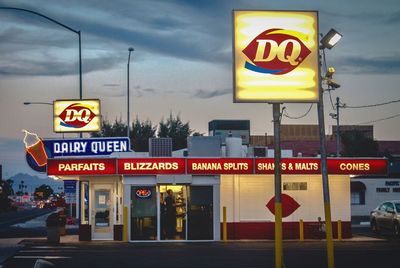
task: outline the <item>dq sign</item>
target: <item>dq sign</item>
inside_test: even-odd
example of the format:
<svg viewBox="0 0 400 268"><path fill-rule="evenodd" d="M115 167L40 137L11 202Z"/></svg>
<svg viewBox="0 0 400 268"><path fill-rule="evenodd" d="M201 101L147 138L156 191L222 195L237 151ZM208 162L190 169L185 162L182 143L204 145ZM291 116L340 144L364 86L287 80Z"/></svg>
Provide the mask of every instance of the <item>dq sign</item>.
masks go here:
<svg viewBox="0 0 400 268"><path fill-rule="evenodd" d="M86 132L99 131L101 122L100 109L100 100L58 100L54 102L54 132Z"/></svg>
<svg viewBox="0 0 400 268"><path fill-rule="evenodd" d="M234 102L318 102L319 73L318 62L318 12L274 11L234 11L233 15L234 27Z"/></svg>

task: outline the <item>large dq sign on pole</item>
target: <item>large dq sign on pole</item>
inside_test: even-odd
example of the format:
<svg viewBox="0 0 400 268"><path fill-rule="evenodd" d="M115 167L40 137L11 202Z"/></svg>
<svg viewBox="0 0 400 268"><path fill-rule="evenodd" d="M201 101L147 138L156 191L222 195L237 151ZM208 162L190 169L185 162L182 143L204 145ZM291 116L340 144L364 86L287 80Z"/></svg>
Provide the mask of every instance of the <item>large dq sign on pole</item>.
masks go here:
<svg viewBox="0 0 400 268"><path fill-rule="evenodd" d="M234 55L234 102L266 102L273 103L296 102L318 102L319 97L318 32L318 12L291 11L233 11L234 37L233 43Z"/></svg>
<svg viewBox="0 0 400 268"><path fill-rule="evenodd" d="M92 132L99 131L101 127L100 100L96 99L89 100L57 100L53 102L54 109L53 116L54 132L58 132L62 133L69 132Z"/></svg>

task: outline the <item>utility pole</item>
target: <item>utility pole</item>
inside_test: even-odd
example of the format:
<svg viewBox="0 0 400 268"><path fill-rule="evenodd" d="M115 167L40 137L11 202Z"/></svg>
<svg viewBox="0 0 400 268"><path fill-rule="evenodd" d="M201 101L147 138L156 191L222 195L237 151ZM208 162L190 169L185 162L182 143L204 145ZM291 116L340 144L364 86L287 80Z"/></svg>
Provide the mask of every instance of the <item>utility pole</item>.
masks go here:
<svg viewBox="0 0 400 268"><path fill-rule="evenodd" d="M339 116L339 112L340 104L339 97L337 97L336 100L336 121L337 125L336 134L336 157L340 157L340 127Z"/></svg>
<svg viewBox="0 0 400 268"><path fill-rule="evenodd" d="M282 215L281 182L281 145L280 132L281 120L280 103L273 103L273 114L274 136L274 168L275 202L275 268L283 268L283 257L282 234Z"/></svg>

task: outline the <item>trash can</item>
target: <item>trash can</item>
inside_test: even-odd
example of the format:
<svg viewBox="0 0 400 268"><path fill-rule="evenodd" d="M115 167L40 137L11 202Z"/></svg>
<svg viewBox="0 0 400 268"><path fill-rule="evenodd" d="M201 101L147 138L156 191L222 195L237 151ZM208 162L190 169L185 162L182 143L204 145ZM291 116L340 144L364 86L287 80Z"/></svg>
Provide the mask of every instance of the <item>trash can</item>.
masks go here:
<svg viewBox="0 0 400 268"><path fill-rule="evenodd" d="M58 212L59 220L59 231L61 236L65 236L66 234L66 217L65 212L66 211L62 210Z"/></svg>
<svg viewBox="0 0 400 268"><path fill-rule="evenodd" d="M61 221L58 213L53 213L49 215L46 221L47 231L47 241L50 243L59 243L60 241L60 225Z"/></svg>

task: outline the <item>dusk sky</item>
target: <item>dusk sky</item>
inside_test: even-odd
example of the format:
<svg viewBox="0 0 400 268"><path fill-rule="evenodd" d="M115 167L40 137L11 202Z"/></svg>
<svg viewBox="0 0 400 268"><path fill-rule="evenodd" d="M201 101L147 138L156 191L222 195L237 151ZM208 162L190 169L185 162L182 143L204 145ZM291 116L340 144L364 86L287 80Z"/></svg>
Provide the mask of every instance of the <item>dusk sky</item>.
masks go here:
<svg viewBox="0 0 400 268"><path fill-rule="evenodd" d="M400 100L400 68L400 5L398 0L358 1L283 0L279 1L255 0L232 1L136 0L101 1L97 0L17 1L0 1L0 6L24 8L41 13L82 32L83 98L100 98L102 116L110 121L120 118L126 121L126 69L129 46L134 48L131 61L131 119L150 120L155 124L170 114L180 115L183 121L189 121L192 129L202 133L208 133L208 121L215 119L251 119L251 134L256 135L272 134L272 104L235 104L232 100L232 9L266 10L319 10L319 32L326 33L332 27L344 35L337 47L327 51L327 64L336 68L335 80L342 86L331 94L334 102L337 97L348 106L358 106ZM8 177L20 172L34 173L25 162L22 128L29 130L44 138L61 138L60 134L52 133L52 107L48 105L23 105L23 102L52 102L57 99L79 99L78 35L38 16L20 11L0 10L0 162L3 166L3 177ZM343 125L365 123L374 125L375 140L400 140L400 102L387 105L364 109L340 109L340 120ZM299 121L284 117L281 124L318 124L315 104L310 113ZM324 97L326 132L331 135L331 125L337 123L328 114L334 112L327 92ZM308 110L310 104L284 104L287 113L291 116L300 116ZM387 120L379 119L394 117Z"/></svg>

